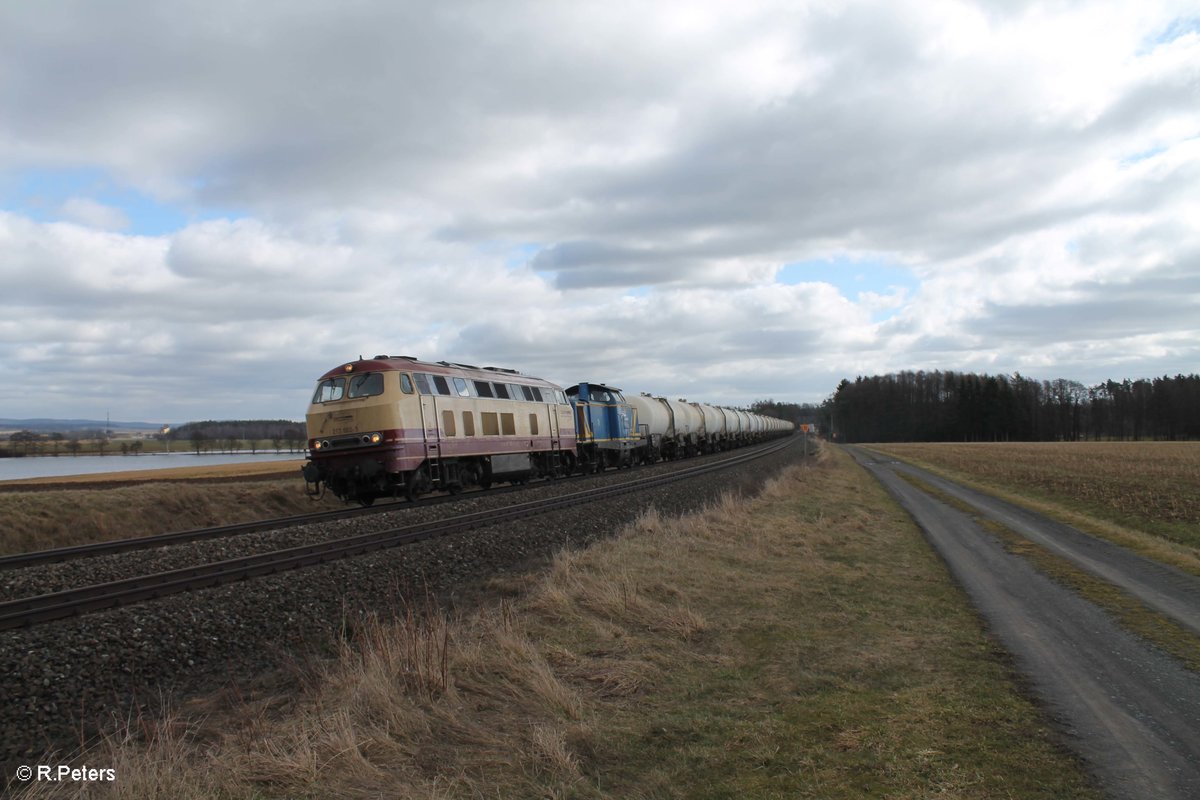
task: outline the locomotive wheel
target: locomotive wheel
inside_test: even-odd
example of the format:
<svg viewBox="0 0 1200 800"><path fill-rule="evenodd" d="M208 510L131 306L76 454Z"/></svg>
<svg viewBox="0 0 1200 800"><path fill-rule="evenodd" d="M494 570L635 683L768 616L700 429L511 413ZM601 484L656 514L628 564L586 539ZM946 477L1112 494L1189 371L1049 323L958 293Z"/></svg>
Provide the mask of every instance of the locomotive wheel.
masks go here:
<svg viewBox="0 0 1200 800"><path fill-rule="evenodd" d="M364 507L369 507L373 505L376 498L373 496L361 496L356 498L357 502Z"/></svg>
<svg viewBox="0 0 1200 800"><path fill-rule="evenodd" d="M424 466L409 474L406 480L405 493L407 498L410 502L415 500L429 489L430 483Z"/></svg>

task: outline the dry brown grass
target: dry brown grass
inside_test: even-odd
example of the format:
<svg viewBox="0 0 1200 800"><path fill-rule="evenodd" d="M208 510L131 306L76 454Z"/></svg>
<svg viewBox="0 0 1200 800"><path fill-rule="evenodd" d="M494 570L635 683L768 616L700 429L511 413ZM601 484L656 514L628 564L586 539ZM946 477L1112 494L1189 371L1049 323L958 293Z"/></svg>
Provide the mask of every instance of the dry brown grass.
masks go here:
<svg viewBox="0 0 1200 800"><path fill-rule="evenodd" d="M726 498L702 515L675 520L650 512L620 536L579 552L561 552L541 575L499 581L507 594L524 585L518 597L452 617L429 609L406 610L396 624L362 619L340 654L311 678L304 694L243 703L216 716L182 715L143 745L119 740L88 756L89 762L119 765L116 797L546 797L550 798L701 797L1093 797L1075 764L1053 744L1037 711L1019 694L956 588L915 529L872 479L840 454L811 469L792 470L748 504Z"/></svg>
<svg viewBox="0 0 1200 800"><path fill-rule="evenodd" d="M1156 522L1200 524L1200 442L1076 442L1072 443L1002 443L882 445L875 449L932 463L1004 485L1026 488L1108 510L1115 516Z"/></svg>
<svg viewBox="0 0 1200 800"><path fill-rule="evenodd" d="M0 493L0 519L5 520L0 532L0 554L30 551L298 514L344 506L329 495L316 504L305 495L304 484L296 469L293 476L271 480L207 481L201 478L173 481L149 480L144 472L137 483L101 488L63 488L21 491L7 490Z"/></svg>

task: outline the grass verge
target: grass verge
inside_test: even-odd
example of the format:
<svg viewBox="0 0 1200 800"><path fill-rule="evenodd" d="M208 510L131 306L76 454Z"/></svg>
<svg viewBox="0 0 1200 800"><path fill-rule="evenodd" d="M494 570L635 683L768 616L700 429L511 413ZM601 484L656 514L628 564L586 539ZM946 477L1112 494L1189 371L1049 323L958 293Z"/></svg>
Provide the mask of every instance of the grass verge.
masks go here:
<svg viewBox="0 0 1200 800"><path fill-rule="evenodd" d="M1052 798L1098 796L1033 704L1016 686L1005 658L988 640L962 594L912 523L872 478L838 450L808 468L792 468L751 501L724 500L700 515L669 520L651 512L621 535L585 550L559 553L547 570L497 584L509 600L455 615L405 613L396 624L365 620L337 659L311 677L303 694L248 701L221 715L185 713L143 734L87 754L88 763L115 767L119 779L102 790L112 797L496 797L615 798L871 797ZM37 784L28 796L54 795L55 787Z"/></svg>

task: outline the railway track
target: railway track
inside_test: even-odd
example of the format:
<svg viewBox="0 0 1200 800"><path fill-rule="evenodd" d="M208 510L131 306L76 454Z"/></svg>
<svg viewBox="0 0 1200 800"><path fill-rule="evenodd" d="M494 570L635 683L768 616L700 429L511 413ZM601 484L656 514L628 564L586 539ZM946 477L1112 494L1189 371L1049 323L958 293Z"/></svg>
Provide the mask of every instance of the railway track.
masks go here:
<svg viewBox="0 0 1200 800"><path fill-rule="evenodd" d="M525 485L512 485L425 497L413 502L402 500L387 502L368 507L349 508L220 526L165 533L5 555L0 555L0 571L68 561L83 558L128 552L191 542L281 529L303 524L319 523L432 506L458 501L471 496L484 495L493 496L525 490ZM555 480L572 480L588 478L592 474L578 474Z"/></svg>
<svg viewBox="0 0 1200 800"><path fill-rule="evenodd" d="M591 503L684 480L736 466L779 451L793 443L789 438L729 458L661 475L463 515L248 556L14 600L0 603L0 630L26 627L184 592L194 591L359 555L381 549L536 515L580 504ZM152 546L242 532L243 526L226 526L222 528L162 535ZM296 517L259 524L276 528L299 523ZM347 511L325 512L316 516L372 513L375 509L356 509ZM193 534L191 539L175 538L185 534ZM121 545L132 540L102 544Z"/></svg>
<svg viewBox="0 0 1200 800"><path fill-rule="evenodd" d="M349 508L220 526L179 531L0 556L0 570L14 569L96 556L113 554L197 541L280 529L297 525L332 521L414 508L432 506L460 500L465 496L485 492L492 495L522 490L522 486L506 486L455 495L448 494L422 498L415 502L403 501L388 502L368 507Z"/></svg>

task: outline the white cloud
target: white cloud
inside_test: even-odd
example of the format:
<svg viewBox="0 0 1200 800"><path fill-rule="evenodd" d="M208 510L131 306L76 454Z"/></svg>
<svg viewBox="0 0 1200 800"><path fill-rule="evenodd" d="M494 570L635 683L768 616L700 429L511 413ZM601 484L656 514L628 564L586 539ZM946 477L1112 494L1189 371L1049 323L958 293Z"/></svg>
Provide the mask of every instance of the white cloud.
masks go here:
<svg viewBox="0 0 1200 800"><path fill-rule="evenodd" d="M0 250L0 358L24 380L60 387L33 400L10 384L0 404L77 417L88 403L137 397L128 414L177 420L193 416L299 416L315 374L348 357L385 351L511 366L566 381L597 377L635 388L743 403L762 395L816 401L854 373L919 368L1014 370L1086 380L1195 370L1199 360L1200 101L1200 40L1186 3L859 2L821 3L323 4L133 3L10 4L0 14ZM73 190L48 215L17 188L30 175L77 170L103 175L108 196ZM866 260L907 265L919 285L898 288L873 277L850 292L840 271ZM189 223L147 236L138 210L113 197L149 197ZM782 266L830 257L830 273L793 286L776 282ZM51 381L67 359L79 381Z"/></svg>
<svg viewBox="0 0 1200 800"><path fill-rule="evenodd" d="M103 230L118 231L127 229L130 225L130 221L126 214L118 208L100 203L90 198L82 197L72 197L65 202L61 210L62 216L69 220L91 227Z"/></svg>

